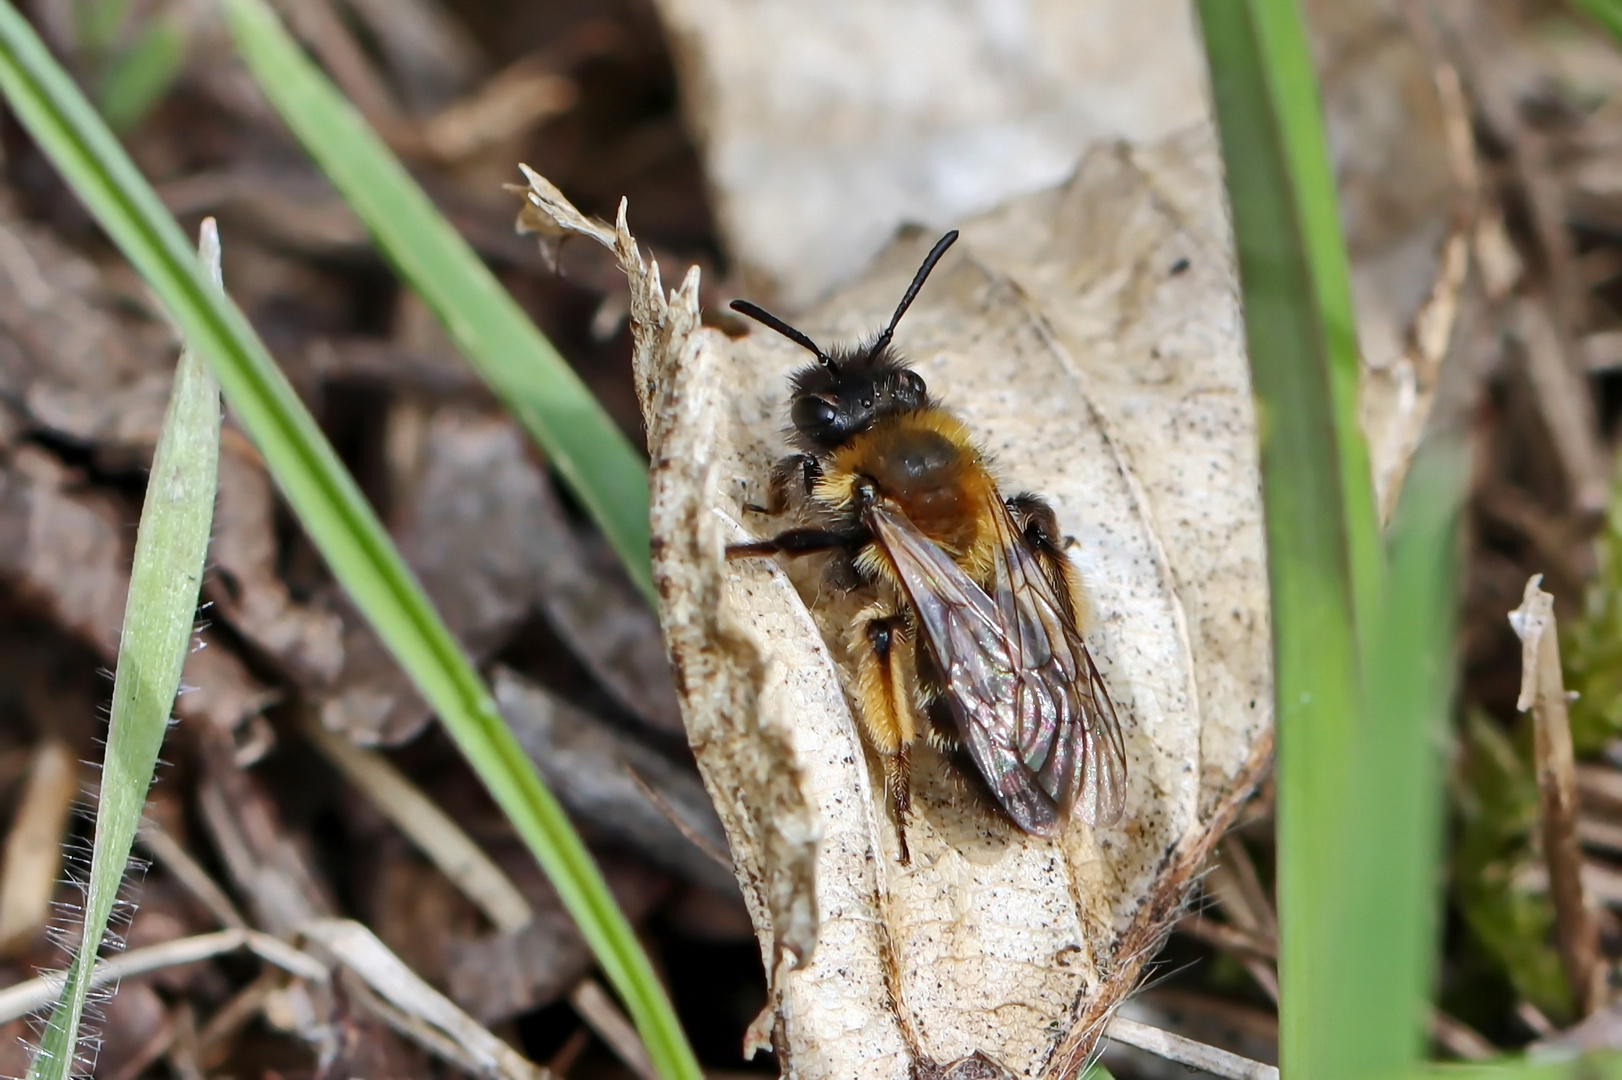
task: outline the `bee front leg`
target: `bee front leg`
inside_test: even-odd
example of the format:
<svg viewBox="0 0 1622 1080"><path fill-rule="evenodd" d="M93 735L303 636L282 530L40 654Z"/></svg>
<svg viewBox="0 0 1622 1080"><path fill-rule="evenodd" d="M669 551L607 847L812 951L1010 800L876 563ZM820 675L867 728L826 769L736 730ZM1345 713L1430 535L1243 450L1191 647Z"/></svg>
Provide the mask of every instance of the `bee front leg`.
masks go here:
<svg viewBox="0 0 1622 1080"><path fill-rule="evenodd" d="M779 515L802 502L812 491L822 472L821 466L813 456L806 454L791 454L776 463L771 472L766 506L747 502L744 509L773 516Z"/></svg>
<svg viewBox="0 0 1622 1080"><path fill-rule="evenodd" d="M875 603L861 613L851 627L849 644L857 664L857 687L860 700L860 719L869 743L881 756L885 771L886 789L897 819L900 861L903 866L911 864L905 826L910 812L910 746L917 732L914 704L914 673L909 663L911 632L905 616L884 603Z"/></svg>

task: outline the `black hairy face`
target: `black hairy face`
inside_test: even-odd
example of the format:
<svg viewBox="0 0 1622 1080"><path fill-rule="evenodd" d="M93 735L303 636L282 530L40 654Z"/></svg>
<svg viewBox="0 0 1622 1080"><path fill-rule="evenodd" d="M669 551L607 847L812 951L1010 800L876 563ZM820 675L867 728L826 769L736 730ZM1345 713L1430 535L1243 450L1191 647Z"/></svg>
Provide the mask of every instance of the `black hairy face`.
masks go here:
<svg viewBox="0 0 1622 1080"><path fill-rule="evenodd" d="M859 347L851 350L837 349L824 361L802 368L792 378L791 418L799 441L808 450L830 450L838 447L882 417L924 408L930 403L923 378L907 366L887 345L876 349Z"/></svg>

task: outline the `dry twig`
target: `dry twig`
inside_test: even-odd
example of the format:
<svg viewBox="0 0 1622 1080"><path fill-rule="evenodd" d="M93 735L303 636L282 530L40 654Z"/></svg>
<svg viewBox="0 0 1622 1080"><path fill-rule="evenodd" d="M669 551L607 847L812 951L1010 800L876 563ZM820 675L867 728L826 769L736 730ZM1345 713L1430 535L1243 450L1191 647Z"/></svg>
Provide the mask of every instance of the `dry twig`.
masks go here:
<svg viewBox="0 0 1622 1080"><path fill-rule="evenodd" d="M47 923L61 865L62 845L71 807L79 792L79 767L73 750L64 742L51 738L37 747L28 780L5 842L4 872L0 879L0 952L12 952L25 948Z"/></svg>
<svg viewBox="0 0 1622 1080"><path fill-rule="evenodd" d="M143 823L138 837L141 843L188 892L208 909L221 926L230 929L246 929L248 925L228 895L178 841L155 823L149 821Z"/></svg>
<svg viewBox="0 0 1622 1080"><path fill-rule="evenodd" d="M1257 958L1265 960L1277 960L1277 945L1275 940L1253 930L1213 920L1197 914L1188 916L1178 923L1176 929L1189 935L1215 948L1232 953L1239 958Z"/></svg>
<svg viewBox="0 0 1622 1080"><path fill-rule="evenodd" d="M352 993L397 1032L436 1054L461 1065L478 1076L499 1077L503 1080L543 1080L551 1074L528 1060L420 978L363 924L343 919L315 919L300 928L306 941L327 953L359 980L347 984Z"/></svg>
<svg viewBox="0 0 1622 1080"><path fill-rule="evenodd" d="M192 963L248 947L262 958L302 978L320 981L327 977L327 968L314 958L268 935L249 930L229 929L131 950L116 957L98 962L90 980L93 989L166 968ZM65 975L57 972L24 981L0 991L0 1022L20 1018L51 1004L61 992Z"/></svg>
<svg viewBox="0 0 1622 1080"><path fill-rule="evenodd" d="M634 1027L597 982L588 978L576 985L569 995L571 1005L590 1028L640 1080L659 1080L659 1073Z"/></svg>
<svg viewBox="0 0 1622 1080"><path fill-rule="evenodd" d="M1599 1006L1603 989L1597 925L1585 898L1576 823L1577 807L1576 780L1565 690L1563 684L1552 596L1540 589L1541 575L1534 575L1527 583L1521 607L1510 614L1511 625L1523 643L1522 682L1517 709L1533 711L1536 770L1542 814L1543 845L1557 921L1560 956L1581 1014L1588 1015Z"/></svg>
<svg viewBox="0 0 1622 1080"><path fill-rule="evenodd" d="M1261 885L1253 863L1241 842L1232 835L1222 840L1220 860L1215 862L1205 879L1205 887L1237 931L1262 942L1273 942L1272 953L1276 956L1277 924L1271 903ZM1280 1000L1277 972L1269 961L1255 954L1235 951L1234 955L1275 1003Z"/></svg>
<svg viewBox="0 0 1622 1080"><path fill-rule="evenodd" d="M1181 1064L1232 1080L1279 1080L1280 1073L1278 1068L1135 1021L1118 1016L1110 1020L1105 1030L1106 1037Z"/></svg>
<svg viewBox="0 0 1622 1080"><path fill-rule="evenodd" d="M1550 314L1547 305L1529 297L1520 301L1516 310L1518 332L1525 354L1527 375L1569 487L1573 503L1579 511L1590 513L1602 511L1608 498L1608 463L1599 439L1593 403L1576 362L1567 360L1563 333Z"/></svg>
<svg viewBox="0 0 1622 1080"><path fill-rule="evenodd" d="M1439 1010L1433 1010L1430 1023L1432 1036L1438 1044L1460 1059L1470 1061L1488 1060L1497 1056L1500 1051L1473 1029Z"/></svg>
<svg viewBox="0 0 1622 1080"><path fill-rule="evenodd" d="M530 904L506 875L450 816L380 755L355 745L349 738L329 731L311 714L304 726L306 737L337 768L469 898L501 933L517 933L534 918Z"/></svg>

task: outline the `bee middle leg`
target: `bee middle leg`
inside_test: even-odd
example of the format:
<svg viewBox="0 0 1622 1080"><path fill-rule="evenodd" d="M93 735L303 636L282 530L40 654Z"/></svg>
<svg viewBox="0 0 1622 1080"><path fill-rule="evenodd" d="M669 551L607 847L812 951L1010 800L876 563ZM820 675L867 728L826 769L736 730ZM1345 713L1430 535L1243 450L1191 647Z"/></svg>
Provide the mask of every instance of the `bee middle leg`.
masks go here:
<svg viewBox="0 0 1622 1080"><path fill-rule="evenodd" d="M833 550L858 548L868 541L867 535L816 528L796 528L785 531L770 539L728 546L726 552L727 559L761 557L781 554L800 556Z"/></svg>
<svg viewBox="0 0 1622 1080"><path fill-rule="evenodd" d="M887 794L896 814L901 865L911 864L906 829L910 808L910 746L917 733L914 687L915 675L910 661L913 632L905 615L882 602L868 606L856 619L850 631L850 646L857 662L857 688L860 701L860 719L869 743L880 754L884 765Z"/></svg>

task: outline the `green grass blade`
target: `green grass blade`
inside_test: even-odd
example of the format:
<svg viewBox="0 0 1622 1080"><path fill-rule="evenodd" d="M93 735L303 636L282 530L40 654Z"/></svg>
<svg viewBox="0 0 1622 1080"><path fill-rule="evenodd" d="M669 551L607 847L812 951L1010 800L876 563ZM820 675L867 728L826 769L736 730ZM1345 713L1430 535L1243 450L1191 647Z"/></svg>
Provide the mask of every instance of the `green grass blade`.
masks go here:
<svg viewBox="0 0 1622 1080"><path fill-rule="evenodd" d="M1356 801L1372 786L1353 775L1365 730L1363 657L1370 651L1384 574L1366 456L1356 417L1357 351L1346 267L1309 53L1294 0L1201 0L1198 5L1211 74L1234 223L1260 435L1272 593L1278 733L1278 889L1281 925L1281 1059L1290 1074L1330 1080L1404 1067L1409 1048L1372 1037L1349 1018L1384 989L1347 981L1346 974L1375 942L1355 940L1345 932L1345 845L1355 826Z"/></svg>
<svg viewBox="0 0 1622 1080"><path fill-rule="evenodd" d="M1338 933L1350 945L1340 975L1345 995L1341 1008L1358 1010L1344 1017L1345 1026L1379 1047L1368 1050L1366 1065L1379 1068L1402 1067L1422 1061L1427 1044L1439 931L1444 762L1456 677L1455 622L1458 600L1458 523L1468 485L1468 456L1457 441L1445 437L1423 447L1413 460L1389 533L1386 600L1375 614L1373 643L1365 657L1367 711L1355 768L1348 834L1342 846L1338 887L1344 890Z"/></svg>
<svg viewBox="0 0 1622 1080"><path fill-rule="evenodd" d="M215 501L221 418L219 387L203 361L188 349L181 354L149 477L138 530L119 651L101 781L81 939L61 995L30 1065L29 1078L63 1080L72 1073L81 1019L89 990L89 977L120 888L190 646ZM203 230L202 257L218 278L218 237L210 220Z"/></svg>
<svg viewBox="0 0 1622 1080"><path fill-rule="evenodd" d="M1300 233L1301 249L1310 273L1307 278L1321 340L1317 362L1327 364L1347 547L1351 563L1354 606L1359 617L1378 600L1382 579L1382 554L1370 464L1361 426L1359 401L1360 361L1348 258L1342 234L1337 195L1322 119L1313 60L1296 0L1249 0L1265 85L1276 120L1276 131ZM1366 620L1359 618L1362 645L1370 644Z"/></svg>
<svg viewBox="0 0 1622 1080"><path fill-rule="evenodd" d="M157 18L148 22L134 42L112 59L102 80L98 98L107 123L117 131L127 132L136 128L172 87L182 72L188 53L189 35L181 23L172 18Z"/></svg>
<svg viewBox="0 0 1622 1080"><path fill-rule="evenodd" d="M350 104L309 59L262 0L227 0L228 19L238 48L268 99L363 222L403 277L435 313L453 341L541 447L609 541L650 603L656 599L651 576L646 464L571 369Z"/></svg>
<svg viewBox="0 0 1622 1080"><path fill-rule="evenodd" d="M1573 5L1602 26L1614 37L1622 42L1622 0L1572 0Z"/></svg>
<svg viewBox="0 0 1622 1080"><path fill-rule="evenodd" d="M354 482L240 311L207 283L175 222L95 112L9 1L0 0L0 92L104 228L164 302L192 348L210 362L233 411L253 439L283 493L330 568L428 702L546 872L606 975L624 1001L663 1077L698 1078L699 1070L653 968L583 844L502 721L491 696L433 608Z"/></svg>
<svg viewBox="0 0 1622 1080"><path fill-rule="evenodd" d="M1509 1057L1500 1060L1461 1065L1441 1065L1401 1074L1402 1080L1622 1080L1622 1055L1609 1054L1602 1056L1588 1056L1568 1061L1530 1062L1523 1058Z"/></svg>

